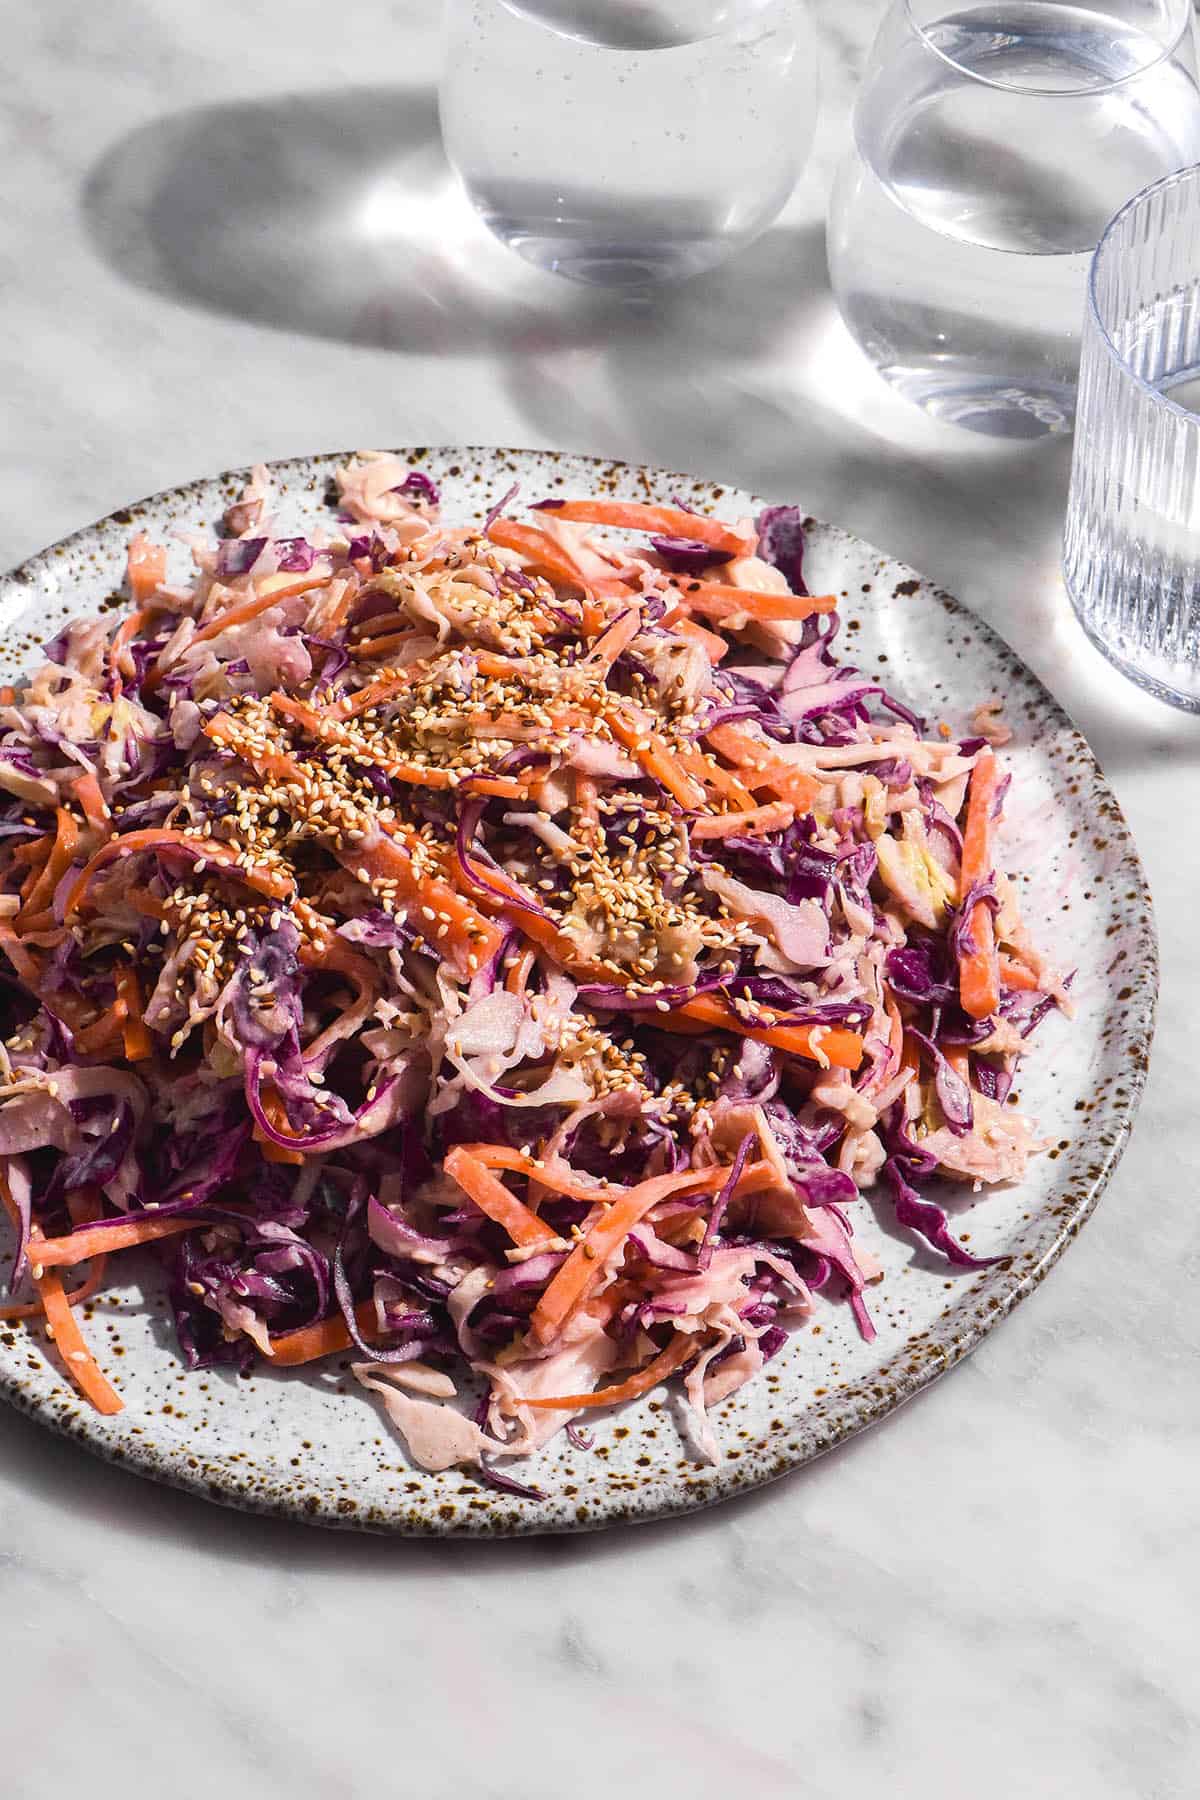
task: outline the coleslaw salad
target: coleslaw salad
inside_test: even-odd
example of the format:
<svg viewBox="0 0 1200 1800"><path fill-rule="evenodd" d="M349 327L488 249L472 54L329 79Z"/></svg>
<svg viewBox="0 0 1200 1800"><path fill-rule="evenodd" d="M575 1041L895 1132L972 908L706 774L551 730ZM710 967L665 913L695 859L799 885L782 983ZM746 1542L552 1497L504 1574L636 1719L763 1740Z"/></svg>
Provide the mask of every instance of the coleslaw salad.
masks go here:
<svg viewBox="0 0 1200 1800"><path fill-rule="evenodd" d="M498 509L475 527L445 526L430 479L385 456L361 456L339 472L339 519L303 540L272 531L267 472L257 471L215 542L192 540L196 580L172 586L164 549L137 535L129 553L129 613L75 621L25 688L0 695L0 932L10 1009L0 1091L1 1190L19 1235L9 1314L44 1318L68 1375L104 1411L122 1403L80 1334L73 1306L100 1290L111 1255L147 1243L169 1263L179 1346L190 1364L268 1358L284 1368L347 1352L423 1467L475 1462L486 1480L513 1489L495 1462L529 1454L573 1419L678 1379L704 1453L717 1455L706 1409L754 1377L825 1294L845 1293L867 1335L877 1263L854 1242L851 1210L867 1189L953 1264L974 1266L935 1198L942 1173L981 1183L1019 1179L1035 1140L1007 1099L1025 1039L1066 990L1029 940L996 855L1006 783L991 742L932 734L875 680L834 660L834 598L804 592L802 516L788 507L738 521L596 497ZM452 1404L465 1379L480 1400L473 1418Z"/></svg>

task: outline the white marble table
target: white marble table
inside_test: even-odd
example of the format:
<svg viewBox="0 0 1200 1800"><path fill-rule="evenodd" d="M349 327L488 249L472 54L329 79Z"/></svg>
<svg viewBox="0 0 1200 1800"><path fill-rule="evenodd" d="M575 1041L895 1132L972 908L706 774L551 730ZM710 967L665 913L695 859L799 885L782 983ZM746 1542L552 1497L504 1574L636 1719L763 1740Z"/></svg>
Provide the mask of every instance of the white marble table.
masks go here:
<svg viewBox="0 0 1200 1800"><path fill-rule="evenodd" d="M774 1488L691 1521L572 1541L442 1546L330 1535L227 1513L108 1470L19 1417L0 1412L0 1708L5 1792L29 1800L123 1790L277 1800L391 1794L543 1800L608 1796L920 1796L920 1800L1169 1800L1200 1788L1196 1638L1198 1434L1195 1178L1199 726L1143 701L1108 674L1071 624L1056 571L1067 450L1003 450L930 425L878 386L839 329L825 281L820 218L855 73L880 0L821 0L825 110L814 167L781 226L738 264L677 294L646 320L524 270L447 215L432 103L438 33L417 0L268 2L47 4L4 9L0 560L6 564L131 497L215 468L322 447L458 440L562 445L696 470L806 504L911 560L997 624L1077 716L1110 772L1148 863L1164 950L1164 994L1154 1070L1135 1141L1095 1220L1050 1280L964 1367L886 1424Z"/></svg>

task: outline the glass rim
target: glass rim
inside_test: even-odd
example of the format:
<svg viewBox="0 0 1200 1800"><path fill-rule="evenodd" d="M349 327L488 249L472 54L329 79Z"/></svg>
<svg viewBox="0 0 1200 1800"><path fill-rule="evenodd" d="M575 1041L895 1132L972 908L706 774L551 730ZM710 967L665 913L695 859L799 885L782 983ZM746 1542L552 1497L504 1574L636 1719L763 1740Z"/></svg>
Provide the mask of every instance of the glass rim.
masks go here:
<svg viewBox="0 0 1200 1800"><path fill-rule="evenodd" d="M1110 220L1099 240L1090 262L1087 286L1087 318L1099 334L1106 352L1119 367L1123 376L1155 405L1161 407L1192 427L1200 430L1200 414L1187 408L1138 373L1116 343L1101 311L1096 290L1101 260L1112 237L1128 216L1142 207L1153 196L1163 191L1200 178L1200 162L1159 178L1131 197Z"/></svg>
<svg viewBox="0 0 1200 1800"><path fill-rule="evenodd" d="M1178 29L1168 42L1162 44L1157 55L1142 65L1115 79L1094 85L1066 88L1038 86L994 79L968 67L934 42L926 26L915 16L915 0L904 0L904 10L909 26L927 49L966 80L1003 92L1048 98L1072 99L1080 96L1109 93L1132 81L1140 79L1173 55L1186 35L1192 23L1192 5L1190 0L1182 7Z"/></svg>

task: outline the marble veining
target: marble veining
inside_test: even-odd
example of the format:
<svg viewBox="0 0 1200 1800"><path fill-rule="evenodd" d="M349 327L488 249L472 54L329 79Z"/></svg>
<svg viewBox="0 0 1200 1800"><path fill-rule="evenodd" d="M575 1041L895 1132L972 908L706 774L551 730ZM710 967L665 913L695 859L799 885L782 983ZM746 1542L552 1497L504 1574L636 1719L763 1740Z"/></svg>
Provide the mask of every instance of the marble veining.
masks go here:
<svg viewBox="0 0 1200 1800"><path fill-rule="evenodd" d="M998 626L1086 731L1133 826L1156 899L1164 988L1154 1065L1134 1141L1099 1211L1053 1277L949 1379L796 1477L696 1518L572 1541L426 1544L334 1536L217 1510L99 1465L11 1411L0 1414L5 1786L31 1800L138 1781L181 1794L354 1797L377 1790L518 1800L635 1795L875 1796L1191 1800L1199 1764L1195 1641L1197 1439L1194 1190L1197 849L1191 825L1200 729L1121 685L1074 628L1056 571L1068 452L995 448L925 421L880 387L839 328L825 280L820 221L855 71L882 8L876 0L822 0L824 113L812 168L779 225L740 260L642 312L602 303L521 268L440 207L444 181L428 97L439 66L436 24L415 0L361 0L341 16L314 0L277 7L115 0L101 8L13 8L5 23L3 292L0 559L5 566L135 496L252 458L379 441L545 443L695 470L760 492L787 493L915 565ZM173 215L182 159L195 165L203 259ZM351 89L380 93L361 122ZM264 163L292 210L273 209Z"/></svg>

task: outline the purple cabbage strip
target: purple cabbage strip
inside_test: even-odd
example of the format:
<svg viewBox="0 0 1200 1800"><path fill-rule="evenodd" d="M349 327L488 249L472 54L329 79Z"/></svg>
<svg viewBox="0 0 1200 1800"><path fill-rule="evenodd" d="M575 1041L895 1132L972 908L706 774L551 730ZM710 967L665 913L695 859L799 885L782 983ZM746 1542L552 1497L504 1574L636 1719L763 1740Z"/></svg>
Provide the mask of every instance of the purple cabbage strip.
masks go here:
<svg viewBox="0 0 1200 1800"><path fill-rule="evenodd" d="M784 575L793 593L803 596L809 592L804 580L803 565L806 546L804 514L795 506L780 505L764 509L756 521L759 557Z"/></svg>
<svg viewBox="0 0 1200 1800"><path fill-rule="evenodd" d="M249 573L267 546L268 540L266 536L248 539L226 539L219 545L217 553L217 574L224 578L233 578Z"/></svg>
<svg viewBox="0 0 1200 1800"><path fill-rule="evenodd" d="M974 1114L969 1085L953 1067L935 1042L921 1032L909 1027L910 1033L923 1047L933 1065L935 1093L949 1129L958 1136L967 1135L974 1127Z"/></svg>
<svg viewBox="0 0 1200 1800"><path fill-rule="evenodd" d="M431 506L436 507L440 505L440 491L431 478L420 470L412 469L407 474L404 481L389 491L398 493L410 500L424 500Z"/></svg>
<svg viewBox="0 0 1200 1800"><path fill-rule="evenodd" d="M735 1192L756 1137L755 1132L749 1132L743 1137L735 1157L730 1174L711 1207L703 1238L696 1257L696 1267L700 1270L707 1270L711 1262L721 1222Z"/></svg>

